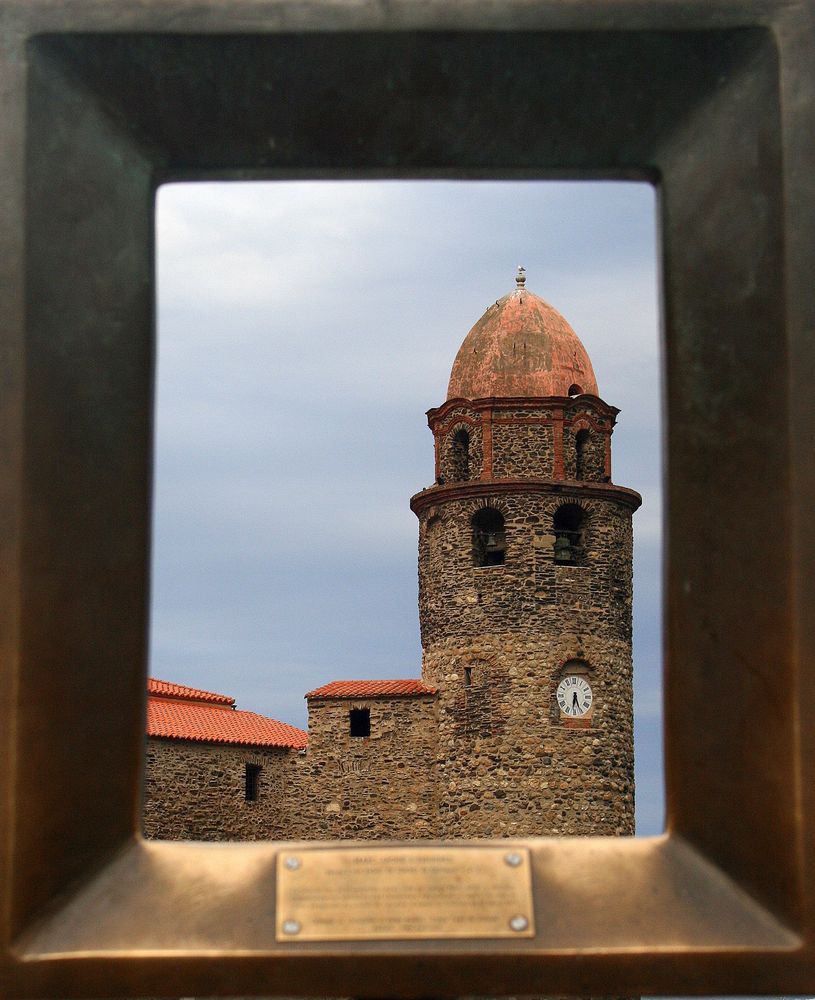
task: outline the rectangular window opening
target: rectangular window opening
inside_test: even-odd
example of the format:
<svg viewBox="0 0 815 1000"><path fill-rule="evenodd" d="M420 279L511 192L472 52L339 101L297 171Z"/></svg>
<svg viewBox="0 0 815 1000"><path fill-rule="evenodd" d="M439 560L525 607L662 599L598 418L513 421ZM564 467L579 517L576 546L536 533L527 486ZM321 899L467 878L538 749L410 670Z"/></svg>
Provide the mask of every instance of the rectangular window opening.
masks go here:
<svg viewBox="0 0 815 1000"><path fill-rule="evenodd" d="M206 747L201 800L250 745L277 789L276 773L297 757L267 825L271 839L309 839L304 801L323 817L342 783L356 781L355 761L340 761L335 776L318 762L340 736L369 737L371 712L335 702L302 696L335 683L407 684L387 703L406 753L425 760L428 732L449 689L449 732L431 734L433 748L483 738L500 746L540 728L540 772L559 766L547 734L578 752L584 732L563 725L557 693L563 663L577 658L597 680L584 738L614 730L600 635L585 648L556 646L559 634L594 635L592 592L601 592L615 609L630 601L625 566L596 568L596 551L609 526L596 516L596 495L619 486L641 493L643 504L634 514L633 661L636 834L653 836L663 830L661 678L661 488L656 201L651 185L631 182L443 181L289 181L171 184L159 188L156 210L158 335L149 700L158 714L167 701L183 700L201 724L169 735L148 731L145 835L166 839L198 836L174 811L168 755L182 762ZM451 369L468 331L496 301L513 294L537 295L567 320L591 359L597 390L574 377L562 392L563 435L556 441L552 415L529 404L492 414L490 469L478 410L445 415L437 439L428 428L426 411L446 404ZM471 668L451 661L445 673L422 649L415 609L439 608L439 628L475 615L478 634L489 637L511 592L552 631L552 644L505 673L500 636L460 658L477 664L477 705ZM553 520L555 509L526 510L518 498L478 493L490 476L508 483L529 475L531 456L547 456L565 498L575 497L575 483L588 482L586 531ZM446 487L464 496L460 525L450 504L419 528L419 557L432 565L437 585L424 575L417 595L417 517L407 507L412 496ZM234 731L232 744L207 745L205 719L217 717ZM505 527L474 534L473 515L494 503ZM607 776L586 774L597 786L597 829L576 832L624 832L603 824ZM620 410L607 448L602 412L580 402L591 397ZM236 812L223 829L223 840L257 836ZM260 765L246 765L245 801L257 801ZM498 836L508 797L493 798L494 822L478 834ZM587 610L577 629L556 614L563 601ZM538 832L580 822L560 805ZM387 786L358 775L374 795ZM433 839L433 817L405 812L422 820ZM492 684L482 698L480 679L487 670ZM485 400L495 394L488 386L472 390ZM516 358L531 347L516 339ZM449 573L467 574L453 587Z"/></svg>
<svg viewBox="0 0 815 1000"><path fill-rule="evenodd" d="M371 733L370 709L351 709L349 715L350 737L370 737Z"/></svg>
<svg viewBox="0 0 815 1000"><path fill-rule="evenodd" d="M250 802L255 802L259 800L260 779L262 768L260 765L248 763L245 766L245 801Z"/></svg>

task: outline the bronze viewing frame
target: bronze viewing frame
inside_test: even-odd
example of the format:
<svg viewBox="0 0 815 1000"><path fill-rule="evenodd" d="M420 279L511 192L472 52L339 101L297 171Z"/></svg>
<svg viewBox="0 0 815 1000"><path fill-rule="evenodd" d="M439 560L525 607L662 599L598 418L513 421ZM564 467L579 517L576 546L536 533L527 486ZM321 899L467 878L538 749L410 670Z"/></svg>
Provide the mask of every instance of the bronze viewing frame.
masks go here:
<svg viewBox="0 0 815 1000"><path fill-rule="evenodd" d="M815 631L814 444L815 262L815 15L806 0L391 0L1 0L0 16L0 329L2 333L1 663L2 993L14 997L289 995L387 996L798 993L815 991ZM654 839L531 839L536 936L509 940L277 942L274 931L275 844L145 843L137 836L144 710L153 348L153 202L156 185L174 178L327 177L647 178L660 187L667 430L666 744L668 833Z"/></svg>

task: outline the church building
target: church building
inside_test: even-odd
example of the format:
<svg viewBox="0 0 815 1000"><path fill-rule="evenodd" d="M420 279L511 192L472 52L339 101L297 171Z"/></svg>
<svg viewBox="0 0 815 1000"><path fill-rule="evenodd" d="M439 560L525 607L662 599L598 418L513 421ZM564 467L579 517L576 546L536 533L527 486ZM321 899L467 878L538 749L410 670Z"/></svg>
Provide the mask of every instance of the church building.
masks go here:
<svg viewBox="0 0 815 1000"><path fill-rule="evenodd" d="M145 835L167 839L457 838L634 833L632 657L632 516L642 500L634 490L612 484L611 437L619 410L601 399L590 359L576 333L560 313L526 288L525 270L519 267L514 290L491 305L467 334L454 361L446 401L426 414L435 445L435 483L410 499L419 523L419 613L423 655L420 680L339 680L308 692L308 732L236 708L231 697L152 680L148 693L148 742L144 819Z"/></svg>

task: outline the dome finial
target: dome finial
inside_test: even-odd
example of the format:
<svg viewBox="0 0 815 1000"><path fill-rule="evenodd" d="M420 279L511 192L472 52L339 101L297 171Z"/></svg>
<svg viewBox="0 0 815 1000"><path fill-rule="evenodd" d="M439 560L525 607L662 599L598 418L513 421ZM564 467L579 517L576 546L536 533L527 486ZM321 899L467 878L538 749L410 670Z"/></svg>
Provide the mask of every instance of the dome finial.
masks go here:
<svg viewBox="0 0 815 1000"><path fill-rule="evenodd" d="M516 279L516 285L519 290L524 289L526 278L526 269L522 265L518 265Z"/></svg>

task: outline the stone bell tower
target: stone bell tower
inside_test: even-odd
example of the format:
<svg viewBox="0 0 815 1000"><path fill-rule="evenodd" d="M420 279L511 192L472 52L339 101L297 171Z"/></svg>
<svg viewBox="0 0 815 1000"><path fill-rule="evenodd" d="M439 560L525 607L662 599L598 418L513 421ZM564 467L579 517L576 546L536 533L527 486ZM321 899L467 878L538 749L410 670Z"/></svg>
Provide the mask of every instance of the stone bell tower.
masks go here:
<svg viewBox="0 0 815 1000"><path fill-rule="evenodd" d="M439 837L460 837L634 833L632 684L632 515L642 501L637 492L611 484L611 435L619 410L600 399L590 359L573 329L555 309L525 288L525 270L519 267L515 290L492 304L466 336L453 365L446 403L427 414L435 442L436 484L413 497L410 505L420 521L419 571L424 683L438 688L438 751Z"/></svg>

